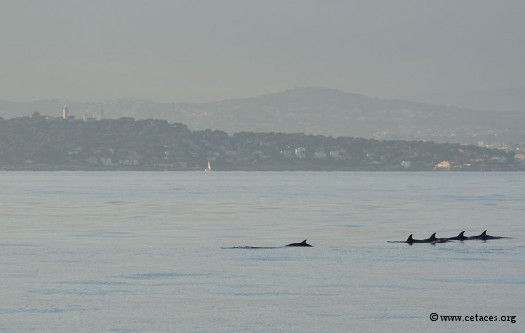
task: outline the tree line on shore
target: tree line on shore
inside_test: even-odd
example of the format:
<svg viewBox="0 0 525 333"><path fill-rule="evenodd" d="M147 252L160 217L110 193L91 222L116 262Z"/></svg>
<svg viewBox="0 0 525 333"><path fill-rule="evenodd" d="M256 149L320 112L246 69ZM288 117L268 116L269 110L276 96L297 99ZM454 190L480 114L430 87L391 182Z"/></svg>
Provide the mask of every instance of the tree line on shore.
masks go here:
<svg viewBox="0 0 525 333"><path fill-rule="evenodd" d="M212 129L193 131L183 124L154 119L138 120L131 118L108 119L87 121L46 117L34 112L32 116L7 119L0 119L0 169L19 170L203 170L210 162L214 170L396 170L525 170L525 166L515 158L515 152L456 144L441 144L425 141L386 141L348 137L335 137L302 134L241 132L232 134Z"/></svg>

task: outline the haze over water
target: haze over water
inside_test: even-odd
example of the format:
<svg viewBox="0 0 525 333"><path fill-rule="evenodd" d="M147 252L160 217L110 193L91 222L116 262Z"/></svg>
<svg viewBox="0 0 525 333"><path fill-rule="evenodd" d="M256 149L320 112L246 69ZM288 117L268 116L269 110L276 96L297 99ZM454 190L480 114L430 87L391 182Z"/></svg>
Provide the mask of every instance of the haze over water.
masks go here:
<svg viewBox="0 0 525 333"><path fill-rule="evenodd" d="M1 172L0 177L0 280L0 332L276 332L421 331L482 332L486 331L513 332L523 331L524 267L523 195L524 173L488 173L244 172ZM464 229L469 236L480 234L485 228L492 235L513 237L502 240L453 242L441 244L390 244L387 240L405 240L411 232L415 238L426 238L436 231L438 237L452 237ZM442 315L514 315L517 322L431 322L430 313ZM279 246L308 239L313 248L287 248L263 250L221 249L233 246Z"/></svg>
<svg viewBox="0 0 525 333"><path fill-rule="evenodd" d="M203 102L256 96L300 86L319 86L376 97L400 99L486 110L524 110L525 98L525 43L523 39L525 2L512 0L502 1L465 0L461 1L365 1L273 0L259 1L227 0L219 1L157 0L150 2L127 0L73 2L61 0L33 1L4 1L0 5L0 36L3 64L0 70L0 100L27 101L55 99L99 102L124 98L145 99L160 102Z"/></svg>

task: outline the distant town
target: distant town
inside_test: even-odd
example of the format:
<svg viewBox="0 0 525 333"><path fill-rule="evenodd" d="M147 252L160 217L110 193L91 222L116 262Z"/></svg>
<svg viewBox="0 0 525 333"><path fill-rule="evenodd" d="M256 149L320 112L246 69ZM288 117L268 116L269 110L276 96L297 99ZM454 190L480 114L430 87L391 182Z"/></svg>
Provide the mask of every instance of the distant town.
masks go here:
<svg viewBox="0 0 525 333"><path fill-rule="evenodd" d="M87 116L77 119L69 114L65 106L60 117L46 116L36 112L29 116L6 119L0 118L0 170L179 170L183 171L198 170L224 171L233 170L278 171L282 170L341 171L514 171L525 170L525 153L520 146L513 149L496 149L478 146L420 141L382 140L314 135L267 132L266 133L242 132L231 134L218 130L191 130L182 123L171 123L165 120L147 119L138 120L128 117L116 119L97 119Z"/></svg>

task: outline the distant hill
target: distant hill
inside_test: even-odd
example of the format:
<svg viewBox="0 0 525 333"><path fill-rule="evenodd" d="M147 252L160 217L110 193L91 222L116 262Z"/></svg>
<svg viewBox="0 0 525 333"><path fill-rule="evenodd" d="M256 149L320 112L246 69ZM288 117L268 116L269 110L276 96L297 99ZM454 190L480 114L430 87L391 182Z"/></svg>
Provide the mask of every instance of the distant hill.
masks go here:
<svg viewBox="0 0 525 333"><path fill-rule="evenodd" d="M187 124L190 129L199 130L210 128L232 133L244 131L318 134L337 137L346 136L381 139L418 140L429 140L438 142L475 143L479 141L506 143L525 143L525 111L482 111L435 105L399 100L392 100L376 98L324 88L308 87L289 90L257 97L204 103L160 103L138 100L121 100L104 102L103 106L99 103L88 103L66 102L57 100L28 103L0 102L0 116L7 118L29 115L35 112L48 115L59 116L63 105L67 104L71 114L80 117L84 115L100 118L102 107L105 118L133 117L137 119L160 119Z"/></svg>

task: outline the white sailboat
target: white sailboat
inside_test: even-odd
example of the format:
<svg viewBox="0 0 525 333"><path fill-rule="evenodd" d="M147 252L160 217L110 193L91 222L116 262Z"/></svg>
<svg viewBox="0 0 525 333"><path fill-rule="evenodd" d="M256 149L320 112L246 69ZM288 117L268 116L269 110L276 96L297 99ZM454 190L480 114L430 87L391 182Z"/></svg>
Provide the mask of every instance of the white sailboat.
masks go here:
<svg viewBox="0 0 525 333"><path fill-rule="evenodd" d="M210 161L208 159L208 164L206 169L205 170L206 172L211 171L212 171L212 166Z"/></svg>

